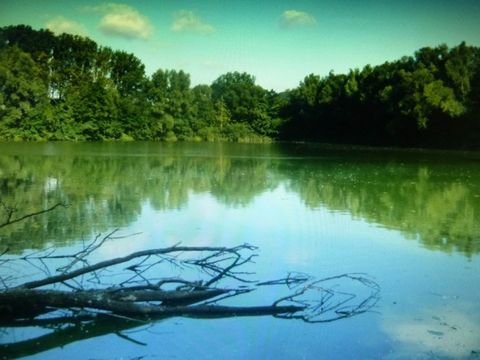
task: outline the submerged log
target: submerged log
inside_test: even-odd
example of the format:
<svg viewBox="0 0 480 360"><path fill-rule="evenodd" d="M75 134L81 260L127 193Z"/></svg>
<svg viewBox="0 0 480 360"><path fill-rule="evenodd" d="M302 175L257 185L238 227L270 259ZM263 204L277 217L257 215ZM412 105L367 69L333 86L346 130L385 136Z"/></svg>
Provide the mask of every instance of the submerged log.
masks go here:
<svg viewBox="0 0 480 360"><path fill-rule="evenodd" d="M15 289L0 293L0 312L2 316L0 320L0 326L9 326L12 322L33 318L39 315L60 309L78 308L102 310L110 312L114 314L135 317L189 316L240 316L273 315L285 313L293 313L304 309L304 306L260 306L242 307L211 305L201 305L189 306L188 303L195 303L212 298L231 291L223 289L201 290L189 292L181 291L128 291L122 290L121 294L109 291L78 291L74 292L54 290L43 290ZM151 301L162 301L158 304L152 304Z"/></svg>

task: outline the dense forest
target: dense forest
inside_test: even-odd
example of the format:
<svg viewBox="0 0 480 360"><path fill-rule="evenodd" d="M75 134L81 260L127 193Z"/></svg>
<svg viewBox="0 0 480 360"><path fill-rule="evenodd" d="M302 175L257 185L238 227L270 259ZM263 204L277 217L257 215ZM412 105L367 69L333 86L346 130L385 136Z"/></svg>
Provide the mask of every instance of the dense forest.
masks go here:
<svg viewBox="0 0 480 360"><path fill-rule="evenodd" d="M235 72L223 74L209 85L191 86L189 74L182 71L159 69L148 77L141 61L132 54L100 46L88 38L67 34L57 36L47 30L35 30L27 25L0 27L0 140L148 140L243 141L257 142L275 140L316 141L328 143L465 149L479 147L480 141L480 48L461 44L450 49L444 45L433 48L427 47L393 62L351 70L348 74L308 75L296 88L279 93L261 88L251 74Z"/></svg>

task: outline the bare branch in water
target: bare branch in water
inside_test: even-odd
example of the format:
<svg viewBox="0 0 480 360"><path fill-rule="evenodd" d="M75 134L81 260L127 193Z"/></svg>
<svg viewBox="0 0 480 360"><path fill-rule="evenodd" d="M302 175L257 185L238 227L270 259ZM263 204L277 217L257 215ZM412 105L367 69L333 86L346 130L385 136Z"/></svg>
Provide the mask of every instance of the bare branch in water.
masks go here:
<svg viewBox="0 0 480 360"><path fill-rule="evenodd" d="M63 345L86 338L114 333L129 341L138 342L121 331L150 323L155 320L176 316L211 318L242 316L272 316L284 319L298 319L308 323L328 322L359 315L372 309L378 301L380 288L374 280L363 274L343 274L318 280L307 274L291 272L284 278L258 282L252 278L254 273L242 270L246 264L253 264L257 247L247 244L234 247L182 246L178 244L169 247L139 251L123 256L91 264L89 259L96 250L116 235L116 229L103 237L99 235L89 244L77 253L58 256L51 250L4 260L5 263L28 262L48 275L41 279L22 283L7 287L4 279L0 279L4 287L0 291L0 327L37 326L53 330L52 334L43 335L35 339L0 345L0 351L11 357L27 356L60 345L52 340L56 337L64 340ZM262 291L269 286L282 287L289 294L276 300L272 303L253 306L228 306L223 304L226 299L257 291ZM168 277L164 267L171 270L173 264L176 270L184 271L181 277ZM62 260L69 261L66 265L56 269L48 264ZM109 277L121 278L106 285ZM190 279L194 273L196 278Z"/></svg>

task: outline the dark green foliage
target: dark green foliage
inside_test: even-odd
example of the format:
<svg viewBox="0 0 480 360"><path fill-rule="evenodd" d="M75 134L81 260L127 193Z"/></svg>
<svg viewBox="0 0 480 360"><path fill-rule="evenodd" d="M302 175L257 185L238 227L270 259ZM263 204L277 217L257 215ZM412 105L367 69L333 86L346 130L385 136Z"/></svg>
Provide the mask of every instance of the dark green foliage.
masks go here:
<svg viewBox="0 0 480 360"><path fill-rule="evenodd" d="M16 46L12 46L0 50L0 137L7 139L22 139L33 140L42 138L42 130L47 125L48 101L46 88L40 77L41 73L39 66L34 62L30 55L22 51Z"/></svg>
<svg viewBox="0 0 480 360"><path fill-rule="evenodd" d="M272 124L272 120L268 111L269 107L268 96L268 92L261 87L255 84L255 78L247 73L231 72L221 76L211 84L213 100L223 102L230 115L231 121L235 123L243 123L247 126L240 127L236 126L235 128L244 128L253 130L257 135L267 136L271 135L274 130Z"/></svg>
<svg viewBox="0 0 480 360"><path fill-rule="evenodd" d="M405 57L395 62L383 64L374 68L367 66L362 70L351 71L346 75L336 75L332 73L323 78L312 74L306 77L299 87L289 92L290 99L281 112L287 121L283 126L282 138L293 140L307 140L371 145L452 148L478 148L479 130L478 82L480 67L480 49L462 44L449 50L445 45L434 48L423 48L416 52L414 57ZM476 80L477 88L471 86Z"/></svg>
<svg viewBox="0 0 480 360"><path fill-rule="evenodd" d="M38 140L140 140L266 141L271 139L300 140L371 145L451 148L477 148L480 141L480 49L462 44L450 49L444 45L419 49L412 57L406 57L374 67L368 66L339 75L332 72L324 77L310 73L295 89L280 93L263 89L251 74L232 72L222 75L210 85L191 86L189 73L173 70L158 70L148 78L143 63L132 54L99 46L88 38L66 34L56 36L48 30L35 30L25 25L0 27L0 139Z"/></svg>

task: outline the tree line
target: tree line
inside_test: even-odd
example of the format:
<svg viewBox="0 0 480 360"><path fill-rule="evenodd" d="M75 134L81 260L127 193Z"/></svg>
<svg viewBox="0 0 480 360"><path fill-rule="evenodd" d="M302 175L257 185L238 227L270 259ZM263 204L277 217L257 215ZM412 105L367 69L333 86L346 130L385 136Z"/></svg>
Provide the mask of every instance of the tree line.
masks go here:
<svg viewBox="0 0 480 360"><path fill-rule="evenodd" d="M276 140L311 141L346 144L449 148L477 148L480 143L480 48L461 44L449 49L446 45L422 48L413 55L379 65L350 70L347 74L307 75L296 88L278 93L257 85L254 76L247 73L231 72L222 75L209 85L191 86L190 75L181 70L158 70L148 77L141 61L132 54L100 46L90 39L70 34L55 35L48 30L35 30L25 25L0 27L0 140L71 140L75 141L122 140L159 140L168 141L185 140L258 142Z"/></svg>

